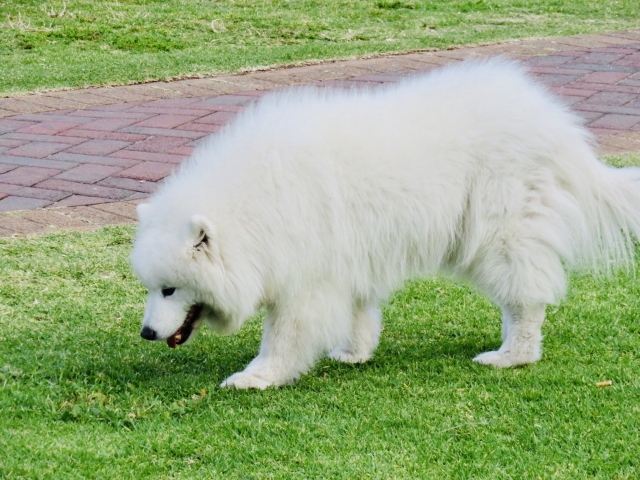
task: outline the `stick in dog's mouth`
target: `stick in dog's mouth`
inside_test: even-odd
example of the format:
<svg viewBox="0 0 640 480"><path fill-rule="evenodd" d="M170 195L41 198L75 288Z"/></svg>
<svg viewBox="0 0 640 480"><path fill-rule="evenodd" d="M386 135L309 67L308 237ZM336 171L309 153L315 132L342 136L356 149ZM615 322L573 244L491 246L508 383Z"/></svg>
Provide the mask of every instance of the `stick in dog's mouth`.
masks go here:
<svg viewBox="0 0 640 480"><path fill-rule="evenodd" d="M173 335L167 338L167 344L170 348L174 348L178 345L185 343L191 335L195 323L199 318L204 307L204 304L193 304L190 308L183 324Z"/></svg>

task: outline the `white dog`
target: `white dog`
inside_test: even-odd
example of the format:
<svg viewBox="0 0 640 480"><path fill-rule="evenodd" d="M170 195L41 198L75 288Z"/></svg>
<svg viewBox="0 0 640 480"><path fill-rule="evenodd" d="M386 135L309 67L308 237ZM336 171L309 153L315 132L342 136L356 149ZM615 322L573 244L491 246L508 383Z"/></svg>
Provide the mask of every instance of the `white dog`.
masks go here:
<svg viewBox="0 0 640 480"><path fill-rule="evenodd" d="M614 169L599 163L590 145L590 137L577 118L526 75L521 67L503 60L463 63L381 88L348 91L313 88L296 89L270 94L213 137L138 210L140 222L132 258L134 270L149 291L141 336L166 341L173 347L186 341L203 320L219 332L234 332L260 307L266 307L261 352L244 370L231 376L221 385L260 389L294 382L323 352L343 362L363 362L372 357L382 328L378 304L407 278L440 270L478 285L503 311L502 344L499 350L480 354L473 360L501 368L536 362L541 356L541 331L546 305L560 301L566 289L564 265L597 266L597 260L629 262L632 253L630 236L640 234L640 168Z"/></svg>

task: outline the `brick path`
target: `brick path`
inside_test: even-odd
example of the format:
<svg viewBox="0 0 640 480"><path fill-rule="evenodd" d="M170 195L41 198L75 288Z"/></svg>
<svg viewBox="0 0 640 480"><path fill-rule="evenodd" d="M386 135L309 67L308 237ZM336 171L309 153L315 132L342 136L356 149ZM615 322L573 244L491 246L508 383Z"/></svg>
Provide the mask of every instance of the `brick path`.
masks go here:
<svg viewBox="0 0 640 480"><path fill-rule="evenodd" d="M505 54L522 60L536 76L584 117L588 127L597 136L602 154L640 151L640 30L605 34L522 41L487 46L346 61L201 79L36 94L0 99L0 212L9 212L0 215L0 236L48 232L57 229L89 229L101 225L135 221L135 204L154 191L158 183L191 153L199 140L220 128L250 103L272 89L290 85L314 83L322 86L355 87L393 82L408 74L428 70L469 57Z"/></svg>

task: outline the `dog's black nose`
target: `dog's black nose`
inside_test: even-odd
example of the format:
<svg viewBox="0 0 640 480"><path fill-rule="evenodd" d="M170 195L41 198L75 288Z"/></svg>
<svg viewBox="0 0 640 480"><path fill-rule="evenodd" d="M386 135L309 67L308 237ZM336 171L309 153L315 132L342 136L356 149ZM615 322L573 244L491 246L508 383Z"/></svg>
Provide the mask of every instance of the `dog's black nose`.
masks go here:
<svg viewBox="0 0 640 480"><path fill-rule="evenodd" d="M143 327L140 334L142 338L149 340L154 340L156 337L156 331L146 326L144 327Z"/></svg>

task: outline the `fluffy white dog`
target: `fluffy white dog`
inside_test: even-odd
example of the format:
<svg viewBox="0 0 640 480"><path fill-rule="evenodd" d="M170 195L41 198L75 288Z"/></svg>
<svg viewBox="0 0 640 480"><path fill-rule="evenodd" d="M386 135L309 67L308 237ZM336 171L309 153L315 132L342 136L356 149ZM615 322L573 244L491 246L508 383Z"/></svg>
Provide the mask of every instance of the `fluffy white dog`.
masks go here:
<svg viewBox="0 0 640 480"><path fill-rule="evenodd" d="M294 89L268 95L213 137L138 210L140 222L132 258L134 270L149 291L141 335L146 339L167 340L169 346L184 343L204 320L218 332L235 332L260 306L266 308L260 353L244 370L229 377L221 386L261 389L293 382L323 353L345 362L364 362L371 357L379 341L381 318L378 304L407 278L440 270L478 285L503 311L502 347L479 355L473 360L500 368L535 362L541 357L541 331L546 305L562 299L566 286L564 266L630 261L632 235L640 235L640 168L610 169L598 161L580 121L515 64L501 60L463 63L402 81L395 85L367 90Z"/></svg>

